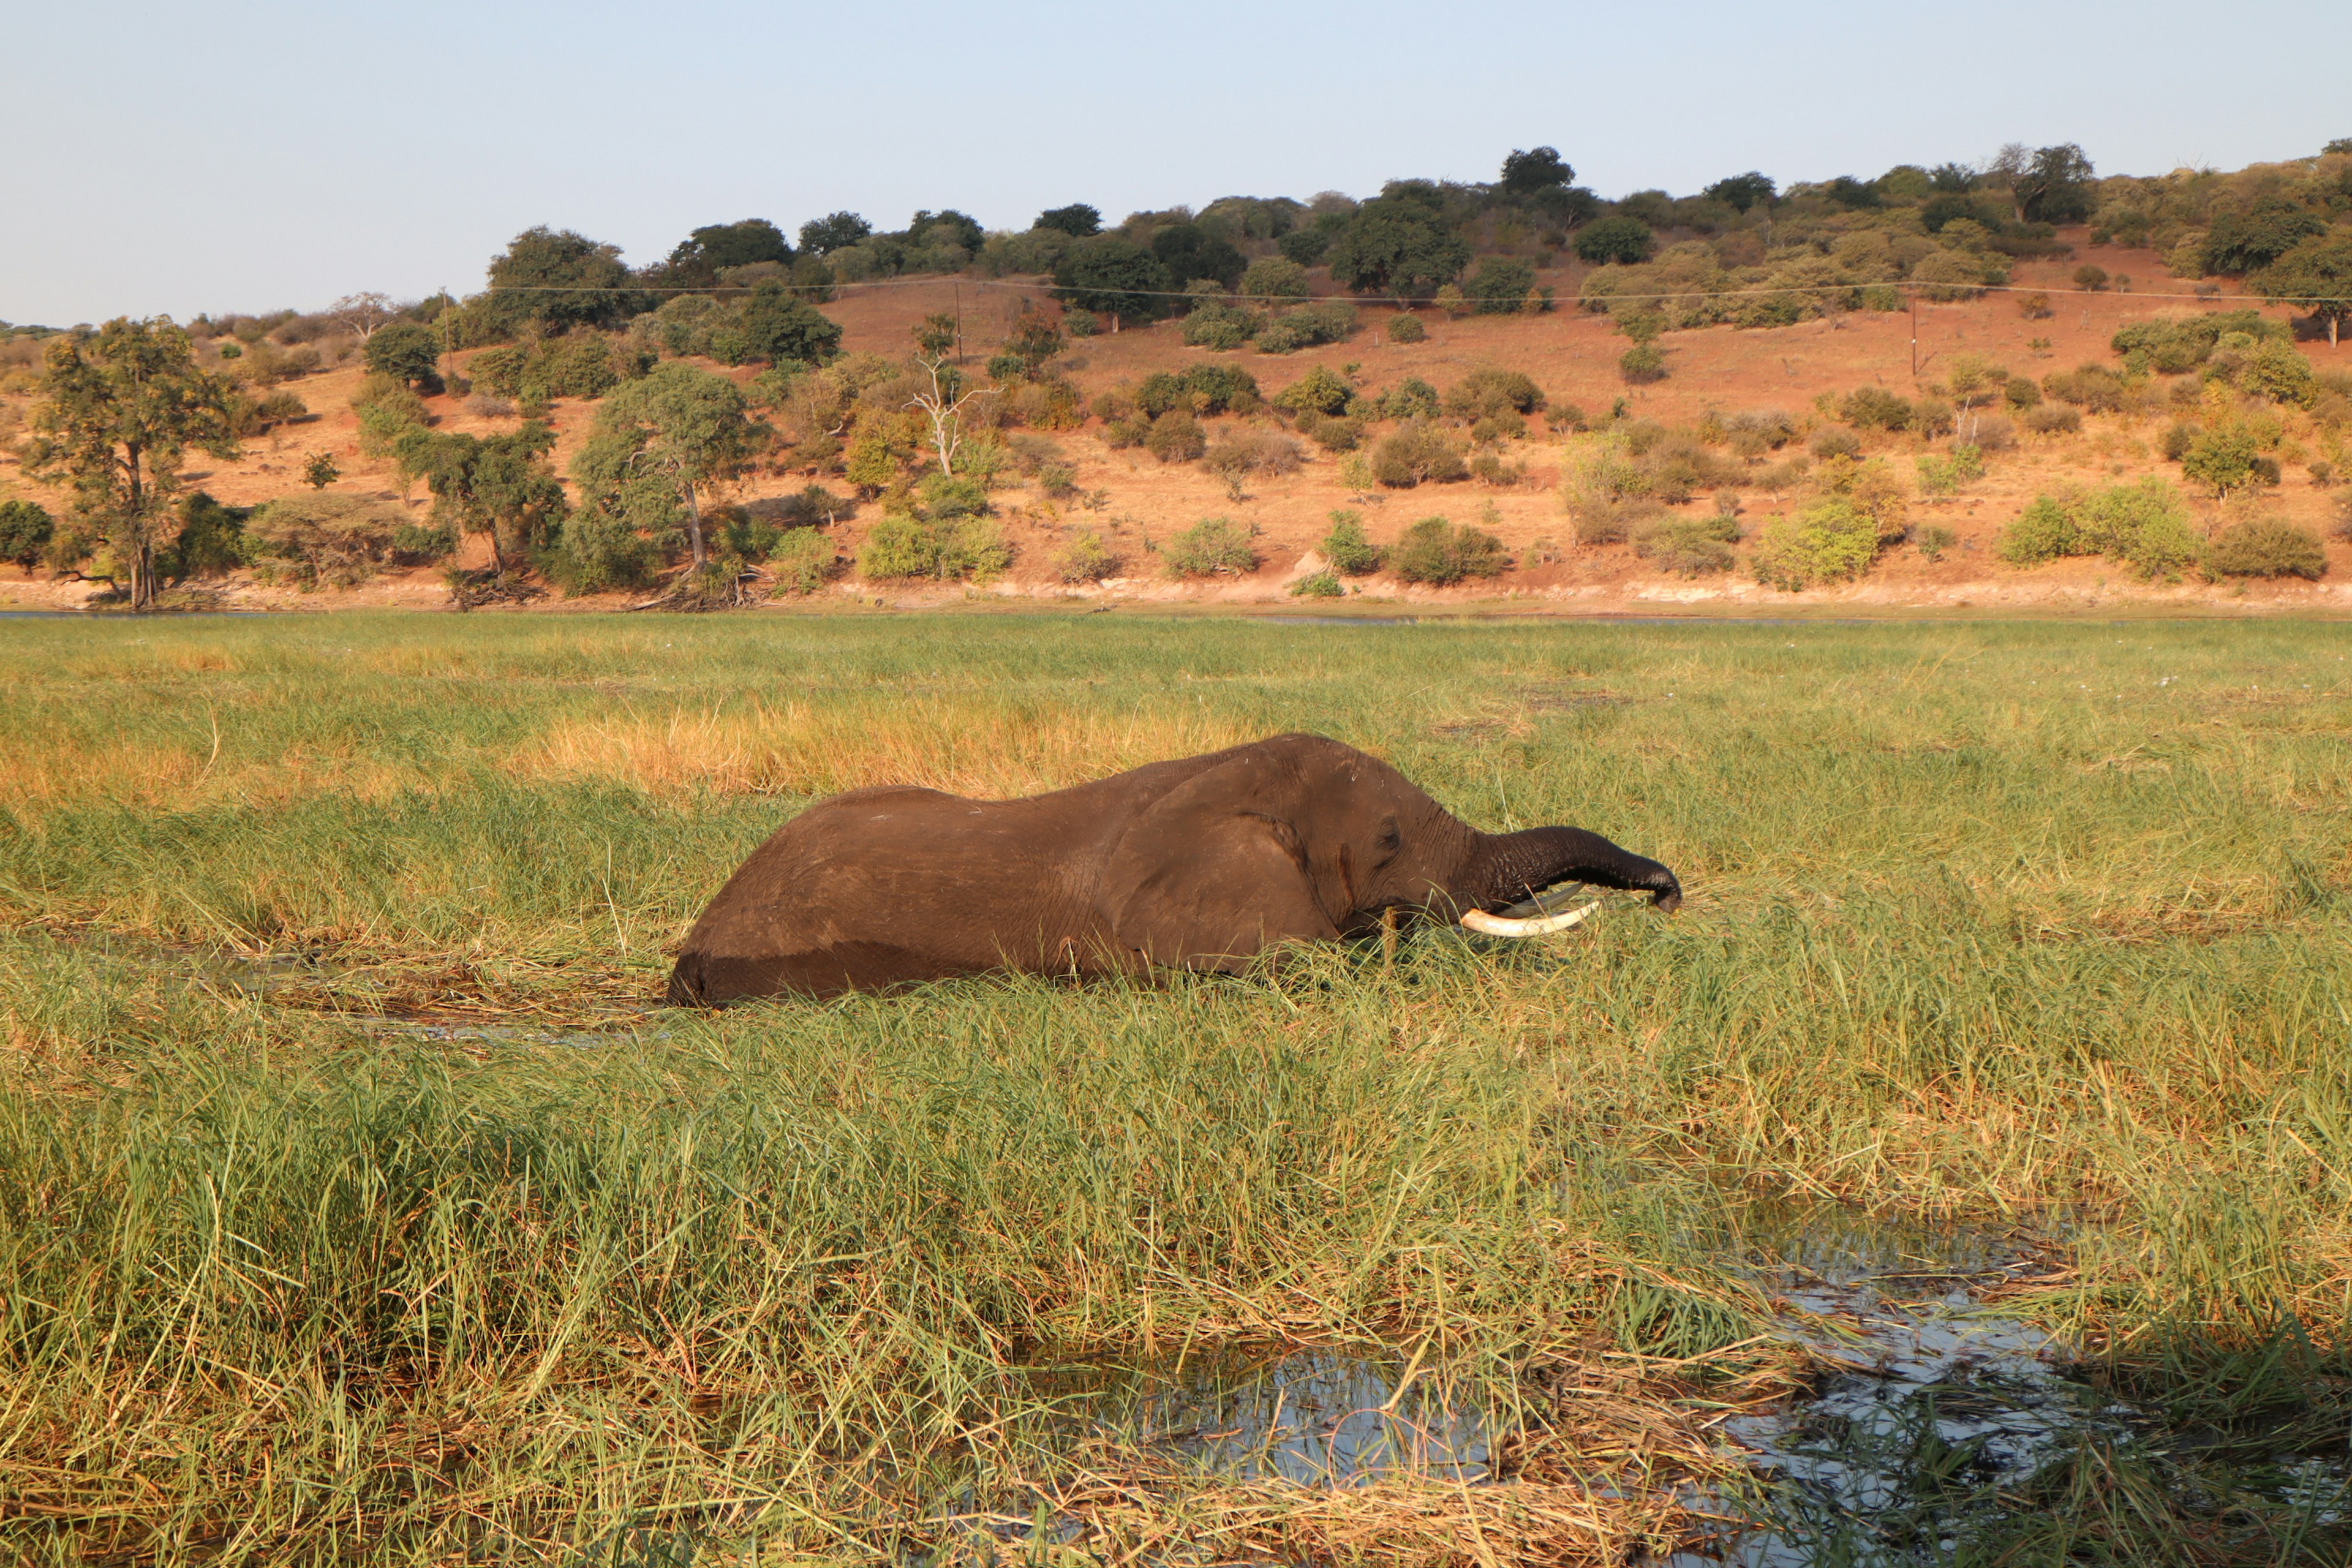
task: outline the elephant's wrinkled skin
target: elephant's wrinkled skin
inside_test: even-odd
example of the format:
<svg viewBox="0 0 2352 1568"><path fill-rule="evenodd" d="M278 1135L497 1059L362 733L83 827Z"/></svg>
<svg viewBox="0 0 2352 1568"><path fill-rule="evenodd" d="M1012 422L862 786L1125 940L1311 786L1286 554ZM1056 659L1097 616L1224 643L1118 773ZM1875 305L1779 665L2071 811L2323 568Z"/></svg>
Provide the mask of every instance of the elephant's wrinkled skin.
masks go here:
<svg viewBox="0 0 2352 1568"><path fill-rule="evenodd" d="M788 992L820 996L1002 969L1096 976L1171 968L1235 970L1276 945L1369 933L1393 910L1403 919L1503 909L1559 882L1647 891L1667 911L1679 905L1681 887L1673 871L1579 828L1552 826L1493 837L1465 826L1388 764L1326 737L1293 734L1136 770L1037 797L983 803L915 786L864 789L818 802L770 837L730 879L688 935L668 988L674 1005L702 1005Z"/></svg>

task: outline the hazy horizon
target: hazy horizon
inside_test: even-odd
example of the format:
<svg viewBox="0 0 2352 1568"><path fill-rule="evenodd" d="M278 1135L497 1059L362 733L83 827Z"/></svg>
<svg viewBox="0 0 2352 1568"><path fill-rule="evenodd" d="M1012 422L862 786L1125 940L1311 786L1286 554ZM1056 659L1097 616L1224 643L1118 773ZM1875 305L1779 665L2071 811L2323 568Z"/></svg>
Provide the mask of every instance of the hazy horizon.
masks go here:
<svg viewBox="0 0 2352 1568"><path fill-rule="evenodd" d="M2274 73L2214 70L2218 28L2178 0L2140 8L2121 26L2112 6L1994 4L1956 25L1837 2L1770 14L1697 0L1642 11L1486 3L1437 26L1386 0L1338 20L1309 8L1215 5L1175 16L1110 16L1052 2L982 15L919 0L830 13L701 0L659 18L613 4L516 5L488 14L435 0L382 20L247 0L203 15L103 0L21 18L0 73L0 122L16 153L0 270L0 320L64 325L114 316L314 309L344 293L478 289L487 260L517 232L541 222L620 245L633 265L657 259L696 226L761 216L786 227L843 207L896 229L918 208L958 207L992 228L1024 227L1041 208L1089 201L1108 216L1233 195L1368 194L1401 175L1486 181L1510 149L1551 143L1605 196L1657 186L1680 195L1752 166L1788 183L1988 156L2006 142L2082 143L2103 174L2305 157L2352 125L2324 94L2282 91ZM2276 48L2341 20L2311 0L2256 0L2220 38Z"/></svg>

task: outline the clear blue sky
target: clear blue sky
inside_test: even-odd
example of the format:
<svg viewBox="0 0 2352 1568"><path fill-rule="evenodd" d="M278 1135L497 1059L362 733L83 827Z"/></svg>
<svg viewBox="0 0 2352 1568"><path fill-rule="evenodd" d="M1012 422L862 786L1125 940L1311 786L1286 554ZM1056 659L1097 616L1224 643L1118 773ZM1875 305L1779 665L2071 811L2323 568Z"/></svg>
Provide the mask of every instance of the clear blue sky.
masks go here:
<svg viewBox="0 0 2352 1568"><path fill-rule="evenodd" d="M991 227L1024 226L1041 207L1087 200L1109 215L1236 194L1370 193L1394 175L1488 179L1511 148L1552 143L1605 195L1656 185L1679 194L1752 166L1786 182L1988 155L2004 142L2080 142L2105 174L2301 156L2352 129L2341 73L2314 60L2342 38L2342 0L2249 0L2235 5L1998 0L1957 8L1811 0L1591 5L1196 4L1132 7L1029 0L990 5L909 0L785 3L323 5L18 0L0 51L0 319L62 324L118 315L317 307L345 292L478 289L487 258L518 230L543 222L620 244L633 263L656 258L695 225L765 216L786 226L843 206L896 228L918 207L961 207Z"/></svg>

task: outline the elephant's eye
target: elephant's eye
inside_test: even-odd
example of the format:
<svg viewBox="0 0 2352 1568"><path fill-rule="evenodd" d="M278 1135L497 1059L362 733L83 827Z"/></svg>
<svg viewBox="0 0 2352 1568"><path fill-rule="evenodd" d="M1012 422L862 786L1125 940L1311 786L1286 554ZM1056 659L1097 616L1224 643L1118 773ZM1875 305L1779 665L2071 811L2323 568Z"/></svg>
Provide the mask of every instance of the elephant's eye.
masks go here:
<svg viewBox="0 0 2352 1568"><path fill-rule="evenodd" d="M1402 835L1397 826L1392 823L1383 826L1376 840L1376 848L1384 857L1391 857L1402 848Z"/></svg>

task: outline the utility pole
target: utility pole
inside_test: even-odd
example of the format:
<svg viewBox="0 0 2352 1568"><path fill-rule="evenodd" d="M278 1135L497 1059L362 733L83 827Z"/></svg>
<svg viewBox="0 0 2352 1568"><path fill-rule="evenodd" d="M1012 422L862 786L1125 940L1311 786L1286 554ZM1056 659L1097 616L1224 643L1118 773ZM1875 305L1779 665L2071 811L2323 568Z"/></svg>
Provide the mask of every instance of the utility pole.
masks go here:
<svg viewBox="0 0 2352 1568"><path fill-rule="evenodd" d="M1910 293L1911 334L1910 341L1911 363L1911 374L1916 382L1919 373L1918 346L1918 296L1914 289Z"/></svg>
<svg viewBox="0 0 2352 1568"><path fill-rule="evenodd" d="M961 286L960 281L954 285L955 334L955 349L958 363L962 363L964 353L963 341L961 332Z"/></svg>

